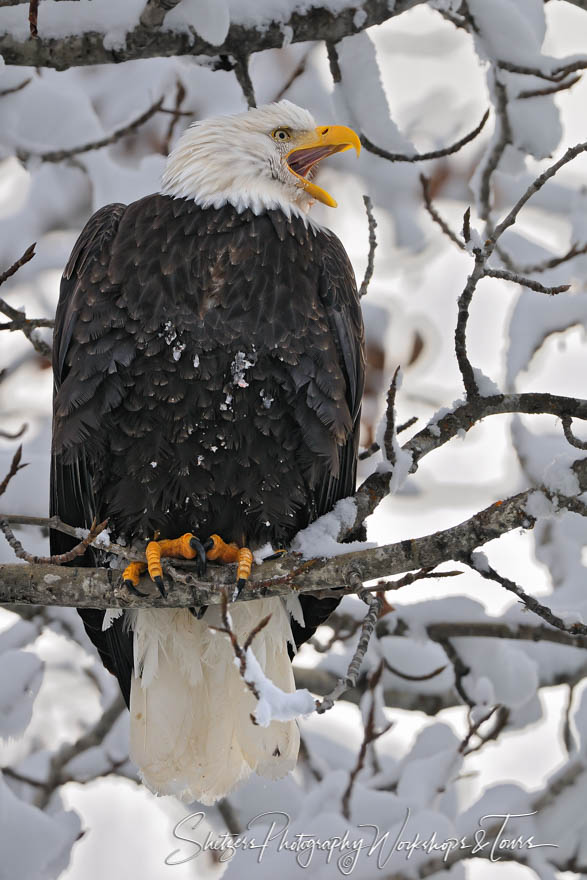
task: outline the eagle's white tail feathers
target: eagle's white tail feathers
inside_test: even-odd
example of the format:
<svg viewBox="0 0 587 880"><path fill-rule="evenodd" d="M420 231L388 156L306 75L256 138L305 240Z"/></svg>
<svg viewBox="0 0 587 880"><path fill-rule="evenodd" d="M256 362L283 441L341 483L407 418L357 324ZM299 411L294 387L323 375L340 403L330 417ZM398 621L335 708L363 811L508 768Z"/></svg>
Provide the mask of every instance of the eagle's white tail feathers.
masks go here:
<svg viewBox="0 0 587 880"><path fill-rule="evenodd" d="M199 621L185 609L157 609L132 612L129 622L134 631L135 674L131 686L131 756L139 768L143 780L155 793L176 795L187 801L195 799L204 804L212 804L253 772L272 779L280 778L295 767L299 746L297 722L273 722L266 728L254 725L250 717L256 706L254 697L244 683L234 662L233 649L226 637L209 629L210 625L222 626L219 607L210 605L203 620ZM282 691L291 692L296 688L286 645L292 638L288 615L278 598L237 603L231 610L233 628L241 644L260 619L270 613L271 621L255 638L252 649L266 674Z"/></svg>

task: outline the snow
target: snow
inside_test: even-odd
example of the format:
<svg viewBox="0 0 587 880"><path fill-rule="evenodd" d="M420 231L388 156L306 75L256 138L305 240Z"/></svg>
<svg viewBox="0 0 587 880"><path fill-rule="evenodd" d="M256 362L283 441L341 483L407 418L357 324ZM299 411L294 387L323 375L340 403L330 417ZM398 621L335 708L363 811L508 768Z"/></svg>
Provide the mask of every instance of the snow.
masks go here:
<svg viewBox="0 0 587 880"><path fill-rule="evenodd" d="M0 772L0 852L2 852L2 877L24 880L56 880L69 861L71 849L81 830L79 819L73 812L60 812L50 815L19 800L8 787Z"/></svg>
<svg viewBox="0 0 587 880"><path fill-rule="evenodd" d="M578 751L566 754L559 731L569 689L557 683L582 674L584 651L560 645L485 638L454 641L471 672L464 682L478 718L501 699L511 708L508 729L455 772L452 760L467 729L466 709L457 705L442 711L442 722L423 713L428 697L455 700L453 666L425 629L432 623L497 623L515 630L537 620L500 587L467 570L459 578L423 581L386 595L395 608L379 626L406 621L407 635L384 636L371 648L365 664L370 671L383 655L398 671L420 676L445 667L428 681L407 681L386 669L376 695L378 725L391 720L394 727L370 750L352 792L350 821L342 816L341 803L361 742L369 694L359 708L342 700L326 716L311 715L299 722L318 781L304 759L293 777L273 783L255 779L229 799L241 827L265 809L282 809L292 815L289 833L365 836L354 823L373 822L384 832L401 830L409 800L413 804L408 829L444 837L474 833L484 812L531 811L538 797L550 798L535 817L519 821L520 832L560 845L560 858L587 861L584 682L577 685L570 713ZM106 135L134 118L162 94L172 108L178 80L187 93L181 108L197 117L243 109L246 104L232 73L205 69L186 56L66 71L2 69L2 89L33 76L26 90L0 100L0 264L3 269L35 238L39 256L2 289L3 296L32 315L53 315L61 271L83 221L102 203L132 200L158 189L170 116L160 113L129 139L80 158L80 167L29 160L24 168L14 157L15 148L38 151L76 145ZM569 4L545 4L536 0L501 0L496 5L476 0L470 6L481 31L478 44L424 3L339 46L343 83L333 90L324 46L291 44L292 28L280 24L286 48L251 56L251 73L259 102L272 100L303 61L304 71L289 85L286 97L312 109L318 122L350 123L384 148L407 153L444 146L474 127L494 90L487 66L474 52L550 69L586 46L585 13ZM483 134L461 154L422 167L389 163L367 153L338 157L318 172L341 206L335 211L317 206L313 213L342 239L360 280L365 266L367 233L361 195L371 193L378 222L375 273L364 305L368 340L384 363L363 413L375 424L395 365L403 364L404 382L398 401L398 423L416 415L434 437L462 383L452 352L456 301L470 268L470 255L452 251L422 209L419 171L433 177L437 207L457 230L470 200L469 177L499 138L493 113ZM44 867L55 851L66 861L79 827L68 833L58 803L43 815L28 803L35 792L7 777L0 802L17 825L0 844L6 877L63 876L63 880L122 874L159 880L165 856L178 845L171 830L186 813L170 799L158 799L126 779L90 780L113 760L126 760L128 715L123 715L102 746L82 754L66 768L88 782L66 786L63 794L90 831L74 846L72 867ZM427 456L402 492L386 500L368 523L370 543L407 540L460 522L499 499L533 486L576 493L571 462L583 454L568 445L555 418L528 416L514 422L502 416L484 419L462 444L448 444ZM116 683L90 651L81 623L71 609L47 609L48 628L0 610L0 643L6 680L16 690L7 712L25 731L3 745L2 764L42 779L55 748L88 730L115 692ZM473 362L501 388L584 396L587 256L537 276L549 285L574 281L573 292L550 298L487 278L472 306L468 340ZM537 521L533 531L492 542L476 557L516 580L570 624L587 619L585 584L587 524L580 516L560 511L538 487L531 494L526 509ZM517 99L520 91L543 87L545 82L501 70L509 100L513 144L506 149L492 185L495 221L545 166L541 158L581 139L587 81L552 96ZM47 515L50 378L18 334L3 334L2 366L21 365L1 383L3 428L14 430L26 419L25 456L31 463L2 496L3 510ZM502 244L522 264L545 260L587 240L585 165L579 160L532 198ZM184 0L167 16L164 27L221 41L229 22L248 26L289 19L295 0L204 3ZM62 3L45 1L38 16L42 36L82 30L86 23L103 30L105 45L120 46L144 7L144 0ZM310 869L298 866L293 853L271 850L259 865L256 851L238 853L228 867L227 877L340 877L337 847L330 861L316 847ZM551 880L550 849L528 852L530 867L473 864L439 872L438 877L533 876ZM300 538L312 557L370 546L337 544L341 524L352 521L352 502L346 514ZM322 654L305 644L295 663L345 673L358 633ZM35 652L46 665L36 700L17 689L28 681L21 655ZM26 4L0 10L0 25L29 40ZM222 867L202 859L174 868L174 875L215 880ZM382 873L415 873L422 851L396 854ZM416 711L380 707L380 694L413 695ZM47 553L47 542L38 528L23 528L20 536L32 552ZM362 851L350 876L368 880L380 872ZM347 596L339 608L354 623L366 613L362 602ZM189 368L186 352L178 351L171 319L168 357ZM6 473L15 444L0 439L0 477ZM458 13L459 0L436 0L433 8ZM131 833L119 816L129 813L142 834ZM219 813L209 810L207 827L223 828ZM270 384L258 404L272 413ZM357 27L365 12L358 2L351 12ZM286 598L290 611L301 613L297 595ZM574 782L554 795L568 770ZM325 645L333 630L324 627L316 640ZM12 561L11 551L1 539L2 561ZM335 13L344 7L342 0L328 0ZM189 119L176 123L172 141ZM481 241L485 231L472 213ZM189 357L197 370L201 353Z"/></svg>
<svg viewBox="0 0 587 880"><path fill-rule="evenodd" d="M338 539L343 531L350 528L354 524L356 516L356 503L353 498L345 498L338 501L330 512L320 517L296 535L292 542L291 547L294 552L300 553L306 560L319 557L327 558L345 554L375 546L371 543L358 541L343 543L339 543Z"/></svg>
<svg viewBox="0 0 587 880"><path fill-rule="evenodd" d="M257 357L254 349L250 354L240 351L237 352L231 365L231 371L233 384L241 388L247 388L249 384L245 379L246 371L250 368L255 365Z"/></svg>
<svg viewBox="0 0 587 880"><path fill-rule="evenodd" d="M0 737L8 737L15 736L23 732L30 722L34 701L41 685L43 674L43 664L35 654L28 651L14 650L10 649L3 652L1 656L0 673Z"/></svg>
<svg viewBox="0 0 587 880"><path fill-rule="evenodd" d="M476 569L482 572L488 572L490 567L486 554L480 551L476 551L471 554L472 562Z"/></svg>
<svg viewBox="0 0 587 880"><path fill-rule="evenodd" d="M482 397L490 397L501 393L497 385L478 368L473 368L473 371L476 383L479 393Z"/></svg>
<svg viewBox="0 0 587 880"><path fill-rule="evenodd" d="M571 468L572 463L576 460L577 456L574 449L573 453L569 453L561 455L556 458L549 464L544 473L544 486L554 492L558 492L568 496L574 496L580 494L580 485L576 474Z"/></svg>
<svg viewBox="0 0 587 880"><path fill-rule="evenodd" d="M92 542L92 546L107 548L109 547L111 542L109 529L105 528ZM90 534L90 530L85 528L76 527L75 532L76 536L81 540L85 538Z"/></svg>
<svg viewBox="0 0 587 880"><path fill-rule="evenodd" d="M511 708L519 708L534 697L538 683L537 666L522 650L503 640L497 639L479 639L474 645L470 639L454 640L464 662L470 669L470 673L462 679L466 692L475 700L478 694L482 695L481 703L495 702ZM485 699L492 689L492 700ZM484 683L479 685L480 680Z"/></svg>
<svg viewBox="0 0 587 880"><path fill-rule="evenodd" d="M187 24L192 25L201 38L213 45L222 45L228 33L230 22L230 13L229 4L224 0L214 0L214 3L210 3L206 0L182 0L181 4L171 11L165 18L165 27L172 29L184 30Z"/></svg>
<svg viewBox="0 0 587 880"><path fill-rule="evenodd" d="M392 431L391 442L394 459L393 463L387 459L384 439L387 428L387 411L378 423L375 439L379 446L382 459L377 464L377 473L392 473L390 484L390 493L394 494L402 488L410 472L413 462L413 455L410 451L402 449L398 440L396 431ZM401 368L395 377L396 393L400 390L403 378ZM395 409L392 415L395 426L397 423Z"/></svg>
<svg viewBox="0 0 587 880"><path fill-rule="evenodd" d="M266 677L250 646L246 652L246 669L243 677L246 682L254 684L259 694L259 698L254 714L256 723L263 727L268 727L272 721L288 721L315 711L316 705L315 699L307 689L299 689L291 693L284 692ZM240 667L240 658L235 658L235 664Z"/></svg>
<svg viewBox="0 0 587 880"><path fill-rule="evenodd" d="M544 69L541 57L541 46L544 35L544 14L535 0L531 3L523 6L514 0L494 0L490 6L482 0L472 0L469 7L479 32L479 39L487 56L498 60L509 61L515 64L536 67Z"/></svg>
<svg viewBox="0 0 587 880"><path fill-rule="evenodd" d="M552 516L556 511L556 507L544 492L537 490L530 493L526 502L525 509L529 515L538 520L539 519Z"/></svg>
<svg viewBox="0 0 587 880"><path fill-rule="evenodd" d="M437 748L432 755L422 757L412 756L410 761L406 763L397 785L397 793L411 808L423 808L429 805L434 805L438 796L445 788L449 779L458 773L462 760L455 747L444 750Z"/></svg>
<svg viewBox="0 0 587 880"><path fill-rule="evenodd" d="M531 291L523 290L518 298L511 320L509 334L507 382L511 388L519 374L528 369L535 353L539 350L550 335L561 332L569 327L580 324L587 333L587 298L584 294L572 292L559 294L554 298L538 295Z"/></svg>
<svg viewBox="0 0 587 880"><path fill-rule="evenodd" d="M367 18L367 14L365 10L360 8L355 11L353 18L353 23L356 29L360 29L365 22Z"/></svg>

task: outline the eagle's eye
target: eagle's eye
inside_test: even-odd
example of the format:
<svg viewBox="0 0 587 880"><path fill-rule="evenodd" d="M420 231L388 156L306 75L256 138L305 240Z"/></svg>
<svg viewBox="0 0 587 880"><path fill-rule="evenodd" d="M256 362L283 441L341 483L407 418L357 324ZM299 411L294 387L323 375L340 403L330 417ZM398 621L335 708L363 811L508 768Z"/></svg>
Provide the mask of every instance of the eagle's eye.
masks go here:
<svg viewBox="0 0 587 880"><path fill-rule="evenodd" d="M278 128L272 132L272 136L274 140L284 142L291 140L291 133L288 129L282 128Z"/></svg>

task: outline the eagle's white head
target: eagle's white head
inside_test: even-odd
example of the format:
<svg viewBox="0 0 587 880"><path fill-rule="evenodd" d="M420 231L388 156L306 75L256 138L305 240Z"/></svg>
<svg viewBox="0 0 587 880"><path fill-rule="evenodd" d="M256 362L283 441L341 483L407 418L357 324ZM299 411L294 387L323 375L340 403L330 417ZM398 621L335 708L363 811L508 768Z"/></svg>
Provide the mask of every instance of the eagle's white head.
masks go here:
<svg viewBox="0 0 587 880"><path fill-rule="evenodd" d="M292 212L304 215L316 199L332 207L336 207L335 199L311 181L316 164L324 157L352 148L360 152L360 140L355 132L344 126L316 125L310 112L284 100L234 115L207 119L195 123L186 130L169 156L162 183L162 192L168 195L193 199L204 207L220 207L228 202L240 211L249 208L258 213L268 209L281 209L289 216Z"/></svg>

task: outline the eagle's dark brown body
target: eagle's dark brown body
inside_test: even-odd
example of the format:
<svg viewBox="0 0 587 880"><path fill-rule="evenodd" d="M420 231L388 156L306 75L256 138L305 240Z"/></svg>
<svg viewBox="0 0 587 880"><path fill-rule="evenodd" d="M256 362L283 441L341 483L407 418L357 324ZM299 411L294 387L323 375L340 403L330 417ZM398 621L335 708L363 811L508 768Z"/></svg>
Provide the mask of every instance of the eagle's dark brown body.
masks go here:
<svg viewBox="0 0 587 880"><path fill-rule="evenodd" d="M94 518L107 519L114 539L175 537L189 530L203 539L212 533L255 547L270 541L275 547L287 544L296 532L354 490L360 404L363 385L363 332L355 280L346 254L336 236L274 210L257 215L230 207L202 209L189 200L154 194L128 206L113 204L94 214L82 233L64 273L56 319L54 354L55 385L51 511L72 525L88 526ZM120 623L101 633L102 612L83 612L85 623L108 668L117 674L126 695L132 660L131 638ZM305 640L337 603L305 599L306 628L293 627L297 643ZM52 532L53 552L71 546L68 537Z"/></svg>

